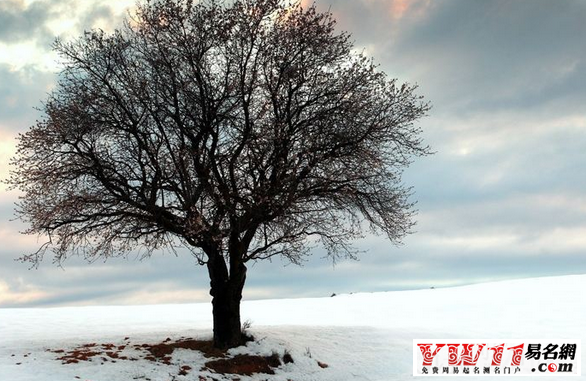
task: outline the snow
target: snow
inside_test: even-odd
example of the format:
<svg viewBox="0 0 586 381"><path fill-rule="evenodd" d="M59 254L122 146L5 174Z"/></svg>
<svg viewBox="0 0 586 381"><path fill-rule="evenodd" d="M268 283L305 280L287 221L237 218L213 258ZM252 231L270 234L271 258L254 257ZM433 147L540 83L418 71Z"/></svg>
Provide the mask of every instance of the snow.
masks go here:
<svg viewBox="0 0 586 381"><path fill-rule="evenodd" d="M586 344L586 274L498 282L451 288L343 295L328 298L249 301L242 304L242 319L252 321L251 332L257 340L246 347L232 350L231 354L244 353L268 355L275 351L281 354L288 351L296 362L277 368L275 375L238 376L242 381L253 380L303 381L308 380L412 380L413 339L457 338L502 339L527 338L550 339L579 339ZM33 309L0 309L0 381L90 380L95 381L163 380L200 380L199 376L213 377L217 380L232 380L237 376L223 376L197 371L207 360L198 352L180 349L173 353L171 366L146 360L107 362L103 364L95 360L65 365L55 359L60 356L46 349L71 349L90 342L123 344L128 336L132 344L159 343L167 338L194 337L211 338L211 305L205 304ZM178 376L178 370L183 364L195 368L185 376ZM129 347L124 353L132 356L136 350ZM323 370L316 361L328 364ZM581 361L585 365L586 358L582 350Z"/></svg>

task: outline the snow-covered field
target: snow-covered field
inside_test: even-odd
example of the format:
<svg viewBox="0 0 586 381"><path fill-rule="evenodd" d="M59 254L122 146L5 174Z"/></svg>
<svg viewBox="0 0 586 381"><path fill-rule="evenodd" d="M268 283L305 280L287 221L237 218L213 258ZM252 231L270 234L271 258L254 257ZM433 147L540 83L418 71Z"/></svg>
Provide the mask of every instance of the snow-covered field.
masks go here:
<svg viewBox="0 0 586 381"><path fill-rule="evenodd" d="M499 282L452 288L344 295L328 298L252 301L243 303L242 316L252 322L251 332L259 342L235 351L269 355L274 350L281 353L288 350L296 362L279 367L273 375L214 377L217 381L221 379L302 381L307 380L412 380L412 339L417 338L446 338L513 339L518 338L579 339L586 344L586 274ZM174 339L182 337L210 338L211 334L211 308L209 304L117 307L85 307L42 309L0 309L0 381L90 380L94 381L167 380L201 380L200 376L213 376L209 372L198 373L197 369L205 362L200 353L188 350L175 350L170 366L147 360L107 362L103 364L98 360L65 365L55 359L60 356L46 349L70 349L86 343L140 344L160 342L168 337ZM190 365L194 369L185 376L178 376L179 366ZM329 365L323 369L317 364L317 360ZM586 357L582 352L581 363L586 365ZM132 349L127 349L127 354L132 356Z"/></svg>

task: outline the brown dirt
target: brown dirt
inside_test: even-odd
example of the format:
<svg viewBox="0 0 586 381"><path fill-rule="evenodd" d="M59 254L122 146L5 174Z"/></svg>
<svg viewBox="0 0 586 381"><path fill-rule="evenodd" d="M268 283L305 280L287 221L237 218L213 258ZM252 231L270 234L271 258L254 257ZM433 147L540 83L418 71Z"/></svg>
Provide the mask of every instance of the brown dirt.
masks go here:
<svg viewBox="0 0 586 381"><path fill-rule="evenodd" d="M192 368L189 366L186 365L181 367L179 372L178 375L187 375Z"/></svg>
<svg viewBox="0 0 586 381"><path fill-rule="evenodd" d="M96 356L101 355L101 352L94 351L89 348L92 348L83 346L75 349L66 353L66 354L62 356L57 358L57 360L61 360L63 364L68 364L77 363L81 361L87 361ZM55 353L63 353L63 351L59 352L59 350L55 351Z"/></svg>
<svg viewBox="0 0 586 381"><path fill-rule="evenodd" d="M215 360L207 362L204 367L212 370L217 373L224 374L232 374L245 375L249 376L255 373L274 374L273 368L282 365L278 355L275 354L267 357L246 355L238 355L232 358Z"/></svg>
<svg viewBox="0 0 586 381"><path fill-rule="evenodd" d="M213 342L209 340L196 340L192 338L182 338L176 341L168 338L157 344L132 344L128 342L124 345L117 345L110 343L101 344L93 343L85 344L68 351L61 349L47 350L62 356L57 358L64 364L74 364L83 361L89 361L96 356L102 363L126 360L131 361L137 361L136 357L129 357L122 353L125 349L133 349L143 353L139 358L151 361L171 365L172 355L176 349L184 349L198 351L211 360L205 363L205 368L219 374L250 375L257 373L274 374L274 368L278 368L283 363L290 363L294 360L288 352L281 358L276 352L270 356L238 355L230 358L226 358L226 352L213 347ZM192 366L184 365L179 368L178 375L186 375L192 370ZM329 365L318 361L318 365L324 369Z"/></svg>
<svg viewBox="0 0 586 381"><path fill-rule="evenodd" d="M172 343L170 339L168 339L161 343L153 345L144 344L140 346L150 352L152 356L161 359L173 353L175 349L183 349L196 350L202 352L205 358L212 358L225 357L225 351L223 351L213 347L213 342L211 341L188 339L180 340Z"/></svg>
<svg viewBox="0 0 586 381"><path fill-rule="evenodd" d="M136 344L131 346L129 342L124 345L116 345L112 343L102 343L104 344L90 343L81 345L69 351L62 349L49 349L46 351L61 355L56 359L61 361L65 364L71 364L78 363L82 361L88 361L92 358L99 356L103 362L109 361L124 360L136 361L138 358L125 356L121 352L130 347L140 351L146 352L142 358L155 362L159 362L170 365L172 360L171 356L175 349L186 349L200 351L207 358L224 358L226 352L213 348L213 342L209 340L196 340L192 338L183 338L175 342L168 338L162 342L157 344Z"/></svg>

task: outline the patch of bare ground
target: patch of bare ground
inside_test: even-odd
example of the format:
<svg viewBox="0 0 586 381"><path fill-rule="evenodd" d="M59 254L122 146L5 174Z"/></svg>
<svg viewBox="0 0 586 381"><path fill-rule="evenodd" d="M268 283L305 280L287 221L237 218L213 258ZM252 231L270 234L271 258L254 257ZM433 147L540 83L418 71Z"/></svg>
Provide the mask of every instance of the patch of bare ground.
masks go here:
<svg viewBox="0 0 586 381"><path fill-rule="evenodd" d="M210 361L205 363L205 367L217 373L224 374L236 374L249 376L256 373L274 374L273 368L277 368L281 365L281 361L278 355L275 352L273 355L264 357L263 356L245 355L237 355L231 358L221 359Z"/></svg>
<svg viewBox="0 0 586 381"><path fill-rule="evenodd" d="M180 368L178 375L187 375L192 368L189 366L185 365Z"/></svg>
<svg viewBox="0 0 586 381"><path fill-rule="evenodd" d="M146 350L155 358L161 360L171 355L175 349L182 349L195 350L200 352L207 358L213 358L224 357L226 352L213 347L213 342L210 340L197 340L189 338L179 340L174 342L169 338L161 343L153 345L145 344L137 346Z"/></svg>
<svg viewBox="0 0 586 381"><path fill-rule="evenodd" d="M63 364L75 364L84 361L89 361L93 358L98 358L103 362L114 362L122 360L137 361L138 358L129 356L123 352L127 349L133 349L143 354L137 357L156 362L160 362L167 365L171 365L172 355L176 349L182 349L195 350L200 352L207 358L223 358L226 353L213 347L213 342L209 340L197 340L190 338L183 338L173 342L169 337L161 343L153 344L140 344L130 345L127 338L125 338L126 343L121 345L110 343L99 344L95 343L84 344L67 351L63 349L48 349L47 351L61 355L55 359L62 361Z"/></svg>
<svg viewBox="0 0 586 381"><path fill-rule="evenodd" d="M85 361L90 361L94 358L103 364L107 362L128 361L135 361L143 359L172 366L172 356L174 351L178 349L197 351L210 360L206 362L201 370L208 370L218 374L231 374L237 376L250 376L257 373L270 375L275 374L274 370L284 364L295 362L287 350L282 356L275 352L270 356L265 356L242 354L230 357L225 351L214 348L212 340L198 340L191 338L184 338L174 341L169 338L157 344L131 344L128 338L124 338L125 344L118 345L111 343L100 344L92 343L81 345L70 350L58 349L46 349L60 356L55 359L65 364L74 364ZM178 366L177 375L184 376L195 370L189 365L174 363ZM329 366L318 361L318 365L323 369ZM131 356L128 351L133 352Z"/></svg>
<svg viewBox="0 0 586 381"><path fill-rule="evenodd" d="M63 364L69 364L78 363L81 361L88 361L93 357L97 356L101 354L101 352L94 351L89 349L78 348L71 351L67 352L62 356L57 358L57 360L61 360Z"/></svg>

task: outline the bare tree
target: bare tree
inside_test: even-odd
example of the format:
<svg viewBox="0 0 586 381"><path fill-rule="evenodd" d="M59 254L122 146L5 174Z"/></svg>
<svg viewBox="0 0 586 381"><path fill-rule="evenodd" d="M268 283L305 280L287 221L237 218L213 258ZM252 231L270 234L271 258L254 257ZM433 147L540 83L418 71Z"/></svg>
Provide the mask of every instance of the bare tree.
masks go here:
<svg viewBox="0 0 586 381"><path fill-rule="evenodd" d="M30 227L26 233L48 235L49 241L37 252L24 258L38 265L49 248L59 264L72 253L90 258L120 256L140 247L148 257L155 250L185 246L209 272L214 320L214 342L217 347L234 347L242 342L239 310L248 262L279 255L297 264L315 242L323 244L332 257L356 255L350 243L368 227L397 243L412 227L413 206L408 199L410 192L401 182L401 172L415 157L429 152L419 138L420 130L412 123L425 114L429 106L413 92L416 87L389 80L370 59L354 50L348 34L335 32L333 15L276 0L237 0L225 3L220 1L160 0L140 4L137 14L112 34L92 30L71 43L56 41L55 48L65 61L58 85L43 105L44 117L19 138L10 184L24 193L16 212Z"/></svg>

